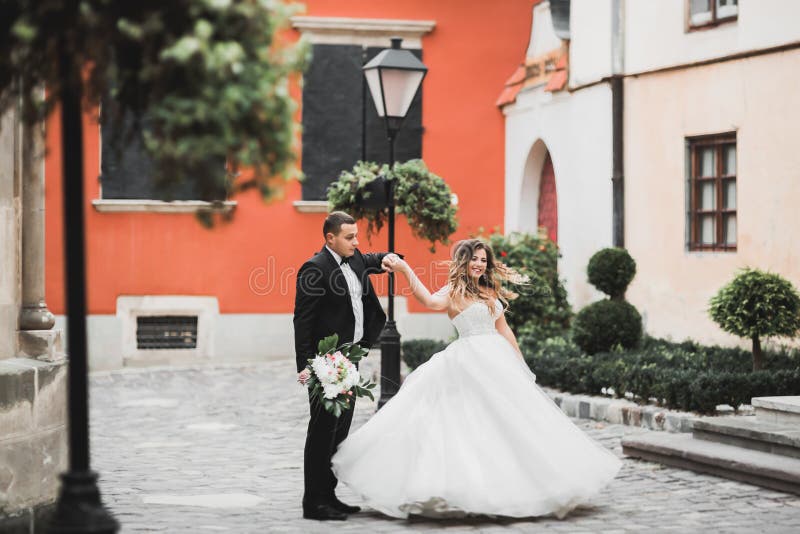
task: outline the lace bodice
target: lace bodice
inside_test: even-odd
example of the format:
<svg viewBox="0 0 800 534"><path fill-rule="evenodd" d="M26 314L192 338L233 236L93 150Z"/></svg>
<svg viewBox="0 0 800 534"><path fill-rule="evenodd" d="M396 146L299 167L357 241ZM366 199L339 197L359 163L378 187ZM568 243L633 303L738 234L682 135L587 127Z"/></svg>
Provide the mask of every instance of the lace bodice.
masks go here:
<svg viewBox="0 0 800 534"><path fill-rule="evenodd" d="M502 312L502 304L497 300L495 300L495 312L492 314L485 302L475 302L469 305L456 316L451 319L458 332L460 338L474 335L489 334L496 333L495 322L499 317Z"/></svg>

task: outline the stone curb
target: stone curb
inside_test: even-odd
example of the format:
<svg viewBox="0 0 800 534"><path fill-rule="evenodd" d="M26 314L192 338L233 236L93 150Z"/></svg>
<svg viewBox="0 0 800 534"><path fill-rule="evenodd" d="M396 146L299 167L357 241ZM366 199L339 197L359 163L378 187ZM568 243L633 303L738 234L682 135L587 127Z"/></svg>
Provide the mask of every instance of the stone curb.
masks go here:
<svg viewBox="0 0 800 534"><path fill-rule="evenodd" d="M691 432L694 421L700 419L699 415L693 413L671 410L656 406L640 405L634 402L623 399L616 399L567 393L549 388L542 388L562 410L568 416L650 429L671 432Z"/></svg>

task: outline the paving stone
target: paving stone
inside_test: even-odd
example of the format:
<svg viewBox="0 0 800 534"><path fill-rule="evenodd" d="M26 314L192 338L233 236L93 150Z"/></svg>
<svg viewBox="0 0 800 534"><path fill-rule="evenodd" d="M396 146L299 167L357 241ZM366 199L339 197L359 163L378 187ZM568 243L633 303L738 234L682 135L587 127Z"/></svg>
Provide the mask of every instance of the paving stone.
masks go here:
<svg viewBox="0 0 800 534"><path fill-rule="evenodd" d="M562 521L553 517L517 520L484 518L438 521L417 518L407 521L388 518L368 509L344 522L316 522L301 519L303 445L308 421L307 395L295 382L294 361L285 361L212 367L140 369L100 373L91 377L92 468L99 472L103 500L123 525L123 533L149 532L318 533L356 533L435 532L462 533L541 532L566 533L627 532L800 532L800 497L625 457L620 475L590 505L579 508ZM580 428L621 458L621 438L654 431L606 422L575 420ZM353 424L356 429L374 413L375 403L359 398ZM358 505L359 499L345 487L336 492L343 501ZM374 372L378 359L366 358L361 367L366 373Z"/></svg>

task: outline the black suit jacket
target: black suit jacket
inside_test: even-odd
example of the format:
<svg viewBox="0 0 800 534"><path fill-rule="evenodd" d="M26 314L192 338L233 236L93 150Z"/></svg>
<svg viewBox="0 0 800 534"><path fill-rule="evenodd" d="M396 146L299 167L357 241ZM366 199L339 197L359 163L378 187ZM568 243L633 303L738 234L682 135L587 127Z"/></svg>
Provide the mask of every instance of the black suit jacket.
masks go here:
<svg viewBox="0 0 800 534"><path fill-rule="evenodd" d="M307 360L316 356L318 341L335 333L339 335L339 344L352 342L355 324L351 300L345 277L333 255L324 247L301 267L297 279L294 315L293 320L297 369L298 373L308 365ZM382 273L381 262L386 253L373 253L363 254L357 249L348 263L361 282L364 321L363 328L364 334L359 344L368 347L372 346L380 335L386 320L385 315L369 278L370 274Z"/></svg>

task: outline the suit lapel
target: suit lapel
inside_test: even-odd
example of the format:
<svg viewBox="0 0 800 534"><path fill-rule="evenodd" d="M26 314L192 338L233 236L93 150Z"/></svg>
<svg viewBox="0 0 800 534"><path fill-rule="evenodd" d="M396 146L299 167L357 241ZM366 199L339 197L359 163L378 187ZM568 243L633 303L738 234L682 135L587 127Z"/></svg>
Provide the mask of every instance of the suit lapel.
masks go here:
<svg viewBox="0 0 800 534"><path fill-rule="evenodd" d="M323 245L323 246L320 252L326 259L328 267L331 271L339 269L339 266L336 260L327 247Z"/></svg>
<svg viewBox="0 0 800 534"><path fill-rule="evenodd" d="M352 303L347 283L343 272L337 261L327 248L326 246L323 246L321 252L327 259L327 263L330 269L329 271L330 275L329 279L331 288L335 295L344 296L348 304L349 308L352 308Z"/></svg>

